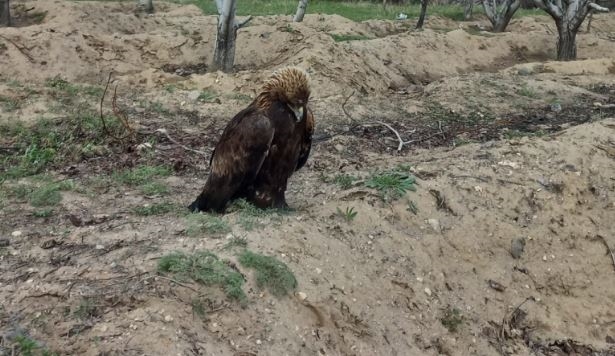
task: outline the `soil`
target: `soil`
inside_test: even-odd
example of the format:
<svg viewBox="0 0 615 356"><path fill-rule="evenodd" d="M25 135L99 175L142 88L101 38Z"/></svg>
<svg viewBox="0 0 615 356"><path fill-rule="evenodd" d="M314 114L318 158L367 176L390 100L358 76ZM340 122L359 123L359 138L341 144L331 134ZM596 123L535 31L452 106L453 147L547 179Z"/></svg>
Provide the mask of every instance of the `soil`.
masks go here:
<svg viewBox="0 0 615 356"><path fill-rule="evenodd" d="M256 17L238 33L235 73L207 72L215 40L216 17L203 15L197 7L159 2L153 15L140 13L132 2L56 1L11 1L23 11L18 28L0 28L0 125L34 125L41 119L50 119L61 127L85 108L96 111L110 71L111 81L102 109L111 118L113 89L117 87L117 112L124 116L135 134L109 141L102 152L51 162L45 173L57 180L72 179L77 188L62 192L62 200L50 216L36 216L37 208L9 194L18 184L33 184L34 178L2 181L0 207L0 354L20 354L16 336L25 334L42 348L67 355L615 355L615 262L607 250L615 248L615 18L610 14L594 15L591 32L578 34L578 61L555 63L555 25L546 15L513 19L506 33L494 34L479 30L489 24L483 20L460 22L429 16L424 31L414 31L412 21L373 20L357 23L335 15L307 15L303 23L292 23L288 16ZM296 64L311 72L313 110L318 124L308 165L293 176L286 196L292 211L275 219L265 217L261 228L242 228L236 211L223 216L233 231L223 236L205 233L189 237L185 207L196 197L208 174L209 153L227 121L250 102L264 79L276 68ZM194 252L205 248L228 260L246 277L247 306L228 300L220 289L156 274L158 259L172 251ZM299 284L294 294L280 298L257 286L254 276L237 262L236 250L224 248L232 237L245 237L249 250L272 256L289 265ZM170 193L146 195L136 187L95 183L97 178L142 164L166 164L174 169L163 181ZM417 178L416 189L395 200L383 200L378 191L361 183L372 173L402 167ZM163 202L173 204L181 211L142 217L134 208ZM19 143L6 136L0 138L0 155L11 158ZM79 88L76 94L63 97L54 89L60 79ZM340 173L360 179L344 189L333 182ZM359 40L336 42L331 34L361 36ZM346 219L338 212L353 208L357 218ZM82 93L83 88L99 88L92 96ZM206 310L196 314L195 299Z"/></svg>

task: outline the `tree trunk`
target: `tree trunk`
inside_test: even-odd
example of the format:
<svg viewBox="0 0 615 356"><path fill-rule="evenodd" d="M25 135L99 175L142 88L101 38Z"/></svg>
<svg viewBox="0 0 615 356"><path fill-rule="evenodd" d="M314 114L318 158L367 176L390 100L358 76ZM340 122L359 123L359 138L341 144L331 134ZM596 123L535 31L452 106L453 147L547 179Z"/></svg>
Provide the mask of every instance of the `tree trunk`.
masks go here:
<svg viewBox="0 0 615 356"><path fill-rule="evenodd" d="M486 15L490 21L492 25L492 32L504 32L508 25L514 14L518 9L520 5L520 0L507 0L502 4L502 8L498 11L497 6L495 0L490 1L488 0L484 0L483 5Z"/></svg>
<svg viewBox="0 0 615 356"><path fill-rule="evenodd" d="M428 2L428 0L421 0L421 6L420 15L416 25L416 29L422 29L424 24Z"/></svg>
<svg viewBox="0 0 615 356"><path fill-rule="evenodd" d="M467 0L465 1L464 14L464 20L467 21L471 20L472 16L474 1L475 0Z"/></svg>
<svg viewBox="0 0 615 356"><path fill-rule="evenodd" d="M11 26L10 5L9 0L0 0L0 26Z"/></svg>
<svg viewBox="0 0 615 356"><path fill-rule="evenodd" d="M234 64L237 31L251 20L253 16L249 16L245 20L239 23L235 21L236 4L236 0L216 0L216 4L219 12L217 30L216 42L213 61L211 66L213 71L220 69L225 72L231 72Z"/></svg>
<svg viewBox="0 0 615 356"><path fill-rule="evenodd" d="M300 0L298 6L296 13L293 19L294 22L302 22L303 19L308 5L308 0Z"/></svg>
<svg viewBox="0 0 615 356"><path fill-rule="evenodd" d="M145 0L145 9L146 13L150 14L154 13L154 11L153 0Z"/></svg>
<svg viewBox="0 0 615 356"><path fill-rule="evenodd" d="M562 24L557 24L558 31L557 52L557 60L564 61L575 60L577 56L576 43L576 32L570 29L565 23L560 23Z"/></svg>

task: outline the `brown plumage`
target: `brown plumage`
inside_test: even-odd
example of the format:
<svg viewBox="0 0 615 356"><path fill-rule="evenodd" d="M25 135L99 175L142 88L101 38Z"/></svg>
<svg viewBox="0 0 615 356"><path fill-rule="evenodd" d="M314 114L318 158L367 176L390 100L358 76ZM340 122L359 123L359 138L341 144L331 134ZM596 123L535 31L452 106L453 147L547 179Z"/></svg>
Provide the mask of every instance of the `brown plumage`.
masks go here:
<svg viewBox="0 0 615 356"><path fill-rule="evenodd" d="M260 208L284 208L288 206L285 200L285 194L288 180L293 173L304 166L310 153L314 123L313 114L308 106L310 92L308 76L303 70L292 67L286 67L274 73L264 84L261 91L250 105L233 117L226 127L215 148L210 160L210 173L202 192L188 208L192 211L204 211L223 212L228 202L235 199L244 198Z"/></svg>

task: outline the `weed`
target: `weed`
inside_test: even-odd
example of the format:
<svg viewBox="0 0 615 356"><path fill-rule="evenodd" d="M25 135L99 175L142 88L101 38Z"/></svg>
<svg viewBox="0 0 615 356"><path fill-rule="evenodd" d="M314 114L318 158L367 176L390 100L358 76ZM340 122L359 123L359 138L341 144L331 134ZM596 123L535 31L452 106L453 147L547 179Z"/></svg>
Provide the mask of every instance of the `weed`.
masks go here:
<svg viewBox="0 0 615 356"><path fill-rule="evenodd" d="M139 186L143 185L150 184L152 180L157 177L165 177L171 174L171 169L166 166L155 166L141 165L134 168L114 173L113 178L117 181L123 184L131 186Z"/></svg>
<svg viewBox="0 0 615 356"><path fill-rule="evenodd" d="M7 96L1 95L0 96L0 105L3 109L4 111L8 112L12 112L20 108L21 103L20 100L15 99Z"/></svg>
<svg viewBox="0 0 615 356"><path fill-rule="evenodd" d="M517 89L517 94L521 95L526 97L533 98L537 97L537 92L533 89L530 87L526 85L523 85L518 91Z"/></svg>
<svg viewBox="0 0 615 356"><path fill-rule="evenodd" d="M414 201L409 201L408 205L407 210L411 212L415 215L417 215L418 211L418 208Z"/></svg>
<svg viewBox="0 0 615 356"><path fill-rule="evenodd" d="M149 109L155 112L157 112L163 114L168 114L170 113L168 109L166 109L162 103L158 102L150 102Z"/></svg>
<svg viewBox="0 0 615 356"><path fill-rule="evenodd" d="M47 183L42 186L37 188L30 193L29 197L29 201L31 205L35 207L52 206L56 205L63 199L59 191L65 191L73 189L74 185L72 181L63 181L61 182Z"/></svg>
<svg viewBox="0 0 615 356"><path fill-rule="evenodd" d="M234 93L229 95L229 98L232 99L245 102L248 102L252 100L252 97L246 94L240 93Z"/></svg>
<svg viewBox="0 0 615 356"><path fill-rule="evenodd" d="M211 102L218 97L218 94L214 92L206 90L203 90L199 95L197 98L198 101L205 102Z"/></svg>
<svg viewBox="0 0 615 356"><path fill-rule="evenodd" d="M247 246L247 239L244 237L235 237L234 235L224 247L225 249L229 249L235 247L246 248Z"/></svg>
<svg viewBox="0 0 615 356"><path fill-rule="evenodd" d="M164 86L164 90L168 92L169 93L174 93L176 90L176 86L172 84L167 84Z"/></svg>
<svg viewBox="0 0 615 356"><path fill-rule="evenodd" d="M337 214L343 218L348 222L352 222L357 215L359 213L355 211L353 207L346 207L346 211L342 211L338 206L337 209Z"/></svg>
<svg viewBox="0 0 615 356"><path fill-rule="evenodd" d="M260 209L244 199L239 199L234 201L231 207L231 211L238 211L239 213L238 222L243 229L249 231L253 229L258 226L260 228L263 224L262 219L266 217L281 212L277 209Z"/></svg>
<svg viewBox="0 0 615 356"><path fill-rule="evenodd" d="M73 313L75 317L82 320L86 320L97 315L97 307L94 303L94 301L88 298L83 298L78 307Z"/></svg>
<svg viewBox="0 0 615 356"><path fill-rule="evenodd" d="M45 208L47 209L43 209L35 211L32 213L34 217L43 218L47 218L53 215L53 209L51 208Z"/></svg>
<svg viewBox="0 0 615 356"><path fill-rule="evenodd" d="M345 190L351 188L354 182L358 180L356 177L350 175L344 174L338 174L333 178L333 182L339 186L341 188Z"/></svg>
<svg viewBox="0 0 615 356"><path fill-rule="evenodd" d="M247 298L242 288L244 280L241 274L222 261L213 253L206 251L198 251L191 255L180 252L174 252L168 255L164 256L159 260L158 269L160 272L171 273L180 279L190 279L207 286L217 285L222 287L224 291L229 298L237 300L243 303Z"/></svg>
<svg viewBox="0 0 615 356"><path fill-rule="evenodd" d="M50 351L46 348L39 345L39 343L27 336L23 335L19 335L14 338L16 345L12 352L19 350L19 354L23 356L32 356L36 355L47 356L58 356L58 354Z"/></svg>
<svg viewBox="0 0 615 356"><path fill-rule="evenodd" d="M190 214L187 218L188 222L186 232L188 236L196 236L202 233L207 233L217 235L230 232L232 230L227 223L219 217L204 213L198 213L196 214Z"/></svg>
<svg viewBox="0 0 615 356"><path fill-rule="evenodd" d="M379 190L381 192L383 200L387 201L391 199L395 200L404 195L408 190L412 191L416 191L415 182L415 178L407 173L396 170L393 170L384 172L372 174L365 184L367 187Z"/></svg>
<svg viewBox="0 0 615 356"><path fill-rule="evenodd" d="M143 193L144 194L149 196L156 195L162 195L167 194L169 190L167 186L165 184L158 182L150 182L152 183L148 183L141 186L140 189Z"/></svg>
<svg viewBox="0 0 615 356"><path fill-rule="evenodd" d="M256 273L256 281L258 286L262 288L265 287L274 295L279 296L286 295L297 287L297 282L295 277L288 267L282 262L271 256L266 256L254 253L246 249L239 257L239 262L246 267L255 269Z"/></svg>
<svg viewBox="0 0 615 356"><path fill-rule="evenodd" d="M10 195L11 196L17 199L17 200L24 201L28 198L32 191L32 189L30 186L23 184L19 184L16 186L14 186L9 189Z"/></svg>
<svg viewBox="0 0 615 356"><path fill-rule="evenodd" d="M333 39L336 42L354 41L359 40L368 40L373 38L363 35L354 35L350 34L346 35L334 34L329 34Z"/></svg>
<svg viewBox="0 0 615 356"><path fill-rule="evenodd" d="M164 202L162 203L158 203L150 205L146 205L134 208L133 211L138 215L142 216L161 215L165 214L174 210L174 206L169 203Z"/></svg>
<svg viewBox="0 0 615 356"><path fill-rule="evenodd" d="M193 313L197 315L202 319L206 317L206 309L204 304L201 299L196 298L194 299L193 299L191 304Z"/></svg>
<svg viewBox="0 0 615 356"><path fill-rule="evenodd" d="M444 311L444 313L440 320L443 326L450 332L457 332L462 324L463 322L463 317L461 314L460 310L456 308L451 308L449 305Z"/></svg>

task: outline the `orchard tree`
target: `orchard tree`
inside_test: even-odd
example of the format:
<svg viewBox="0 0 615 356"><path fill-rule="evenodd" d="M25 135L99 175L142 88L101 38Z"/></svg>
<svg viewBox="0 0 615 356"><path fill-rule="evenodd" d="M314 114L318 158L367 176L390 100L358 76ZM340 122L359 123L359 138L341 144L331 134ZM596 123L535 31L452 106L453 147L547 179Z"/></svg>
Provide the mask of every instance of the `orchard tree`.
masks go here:
<svg viewBox="0 0 615 356"><path fill-rule="evenodd" d="M308 0L300 0L298 6L296 13L293 19L294 22L302 22L308 5Z"/></svg>
<svg viewBox="0 0 615 356"><path fill-rule="evenodd" d="M252 18L251 15L241 22L237 22L235 18L236 6L236 0L216 0L216 4L219 15L218 18L217 33L212 70L221 70L225 72L231 72L233 68L235 52L237 32L240 28L246 25Z"/></svg>
<svg viewBox="0 0 615 356"><path fill-rule="evenodd" d="M536 6L544 10L554 19L558 31L557 50L557 60L564 61L575 60L577 56L576 37L582 23L590 11L609 12L608 8L600 6L588 0L534 0Z"/></svg>
<svg viewBox="0 0 615 356"><path fill-rule="evenodd" d="M496 0L483 0L482 2L485 13L492 25L492 32L504 32L514 14L520 6L521 4L520 0L504 0L501 6L498 8Z"/></svg>
<svg viewBox="0 0 615 356"><path fill-rule="evenodd" d="M421 0L421 6L419 18L416 25L416 29L422 29L422 27L423 27L427 9L428 1L429 0Z"/></svg>

